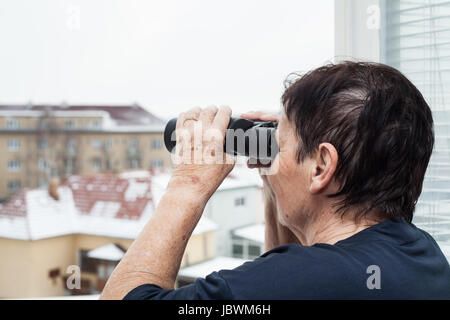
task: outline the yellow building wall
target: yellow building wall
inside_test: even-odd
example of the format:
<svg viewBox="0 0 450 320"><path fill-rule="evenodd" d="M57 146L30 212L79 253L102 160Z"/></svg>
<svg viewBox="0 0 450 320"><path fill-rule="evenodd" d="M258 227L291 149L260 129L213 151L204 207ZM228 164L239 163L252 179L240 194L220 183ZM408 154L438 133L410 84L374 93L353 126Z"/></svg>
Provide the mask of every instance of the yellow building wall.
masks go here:
<svg viewBox="0 0 450 320"><path fill-rule="evenodd" d="M140 159L140 165L135 169L151 169L152 160L160 160L165 168L171 168L170 153L165 149L164 145L159 149L152 148L152 141L156 140L163 141L163 133L74 133L66 132L45 137L41 137L34 133L6 132L8 133L0 133L0 150L2 154L0 161L0 199L11 196L15 192L8 190L8 181L20 181L22 188L37 188L41 182L47 182L51 176L51 167L56 168L59 175L64 178L66 170L64 161L68 154L67 144L69 140L73 141L75 153L71 155L75 165L74 174L91 174L105 172L113 172L118 173L131 169L130 162L131 157L129 152L132 141L137 140L137 153L133 156ZM16 151L8 150L8 142L11 138L20 141L20 149ZM8 163L12 160L20 160L20 170L12 172L8 170ZM38 141L44 138L48 140L48 147L42 150L37 147ZM49 165L48 169L44 170L38 168L38 160L46 160ZM94 160L100 161L101 166L100 170L94 169ZM94 143L97 139L100 143L100 148L95 148ZM105 140L111 143L109 148L105 148ZM107 168L106 164L108 160L111 167Z"/></svg>
<svg viewBox="0 0 450 320"><path fill-rule="evenodd" d="M66 294L65 285L62 279L66 275L67 266L79 264L78 257L79 250L91 250L112 243L116 243L127 249L134 240L77 234L32 241L28 241L0 238L0 290L0 298L16 298L61 296ZM215 257L214 231L191 237L184 255L182 265L197 263ZM53 280L49 277L49 270L60 269L60 276Z"/></svg>
<svg viewBox="0 0 450 320"><path fill-rule="evenodd" d="M60 268L60 274L64 274L68 266L75 263L73 252L74 252L74 244L72 235L33 241L29 241L15 240L0 238L0 256L2 257L0 263L0 297L5 298L13 298L46 296L63 295L64 291L61 276L54 281L49 278L49 271L56 268Z"/></svg>

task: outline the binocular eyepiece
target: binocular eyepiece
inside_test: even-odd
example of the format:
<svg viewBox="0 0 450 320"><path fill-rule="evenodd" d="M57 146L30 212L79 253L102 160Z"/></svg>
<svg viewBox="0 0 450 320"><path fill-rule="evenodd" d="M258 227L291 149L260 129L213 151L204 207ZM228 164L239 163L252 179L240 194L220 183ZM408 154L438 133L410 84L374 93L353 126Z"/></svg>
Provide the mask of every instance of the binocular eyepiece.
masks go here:
<svg viewBox="0 0 450 320"><path fill-rule="evenodd" d="M274 122L265 122L255 121L239 118L231 118L225 136L224 152L235 156L239 155L258 160L263 160L269 162L275 159L278 152L278 146L275 135L278 123ZM164 140L166 148L170 153L176 146L176 137L175 132L177 120L176 118L169 121L166 126L164 133Z"/></svg>

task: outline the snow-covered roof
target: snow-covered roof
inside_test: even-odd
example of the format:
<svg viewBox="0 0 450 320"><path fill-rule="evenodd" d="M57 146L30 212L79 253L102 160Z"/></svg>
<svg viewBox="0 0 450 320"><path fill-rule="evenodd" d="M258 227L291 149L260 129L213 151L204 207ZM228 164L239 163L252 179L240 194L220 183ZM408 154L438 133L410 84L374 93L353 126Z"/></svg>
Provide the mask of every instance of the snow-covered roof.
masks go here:
<svg viewBox="0 0 450 320"><path fill-rule="evenodd" d="M205 216L202 216L199 221L199 222L193 232L193 235L197 235L213 231L217 230L218 227L216 223L209 219Z"/></svg>
<svg viewBox="0 0 450 320"><path fill-rule="evenodd" d="M154 209L164 194L170 178L170 172L164 168L150 171L141 170L126 172L118 175L112 174L78 175L71 176L58 188L59 200L54 200L45 189L22 190L0 208L0 237L25 240L34 240L70 234L86 234L131 239L137 236L153 213ZM262 186L262 182L256 170L249 170L244 167L237 166L219 187L218 192L235 188L258 188ZM195 235L216 230L218 226L206 217L202 217L193 233Z"/></svg>
<svg viewBox="0 0 450 320"><path fill-rule="evenodd" d="M0 237L24 240L35 240L71 234L85 234L130 239L135 239L153 213L155 207L165 191L166 186L154 182L160 175L164 177L166 173L152 173L140 171L118 175L106 174L72 176L62 185L58 189L59 200L52 199L47 190L39 189L31 190L25 189L17 194L0 209ZM207 218L202 216L193 233L195 235L217 230L216 224Z"/></svg>
<svg viewBox="0 0 450 320"><path fill-rule="evenodd" d="M250 188L254 187L261 188L262 186L262 180L259 175L257 170L249 170L248 168L240 166L236 166L226 179L222 183L219 187L217 191L222 191L237 188ZM171 177L170 172L166 171L165 172L161 172L154 176L152 178L153 197L155 202L158 203L161 198L164 194L166 188Z"/></svg>
<svg viewBox="0 0 450 320"><path fill-rule="evenodd" d="M74 105L63 104L59 105L0 105L0 116L11 117L40 117L44 116L59 117L101 117L103 121L101 128L90 128L90 130L95 130L119 132L161 132L164 130L165 122L140 106L136 105L109 106L107 105ZM81 128L73 128L76 130Z"/></svg>
<svg viewBox="0 0 450 320"><path fill-rule="evenodd" d="M227 179L225 179L218 189L219 191L233 189L251 187L256 187L261 188L263 185L262 179L260 177L258 171L254 169L252 170L248 169L245 165L236 165L235 167L229 175Z"/></svg>
<svg viewBox="0 0 450 320"><path fill-rule="evenodd" d="M211 273L215 271L226 270L231 270L236 268L245 263L247 260L235 258L227 257L216 257L216 258L180 269L178 276L186 278L194 279L199 278L204 278Z"/></svg>
<svg viewBox="0 0 450 320"><path fill-rule="evenodd" d="M101 260L116 261L120 261L123 257L125 253L123 249L119 247L115 244L111 243L89 251L87 254L88 257Z"/></svg>
<svg viewBox="0 0 450 320"><path fill-rule="evenodd" d="M254 224L244 227L238 228L232 231L233 235L237 236L241 238L249 240L263 244L264 243L265 235L265 224Z"/></svg>

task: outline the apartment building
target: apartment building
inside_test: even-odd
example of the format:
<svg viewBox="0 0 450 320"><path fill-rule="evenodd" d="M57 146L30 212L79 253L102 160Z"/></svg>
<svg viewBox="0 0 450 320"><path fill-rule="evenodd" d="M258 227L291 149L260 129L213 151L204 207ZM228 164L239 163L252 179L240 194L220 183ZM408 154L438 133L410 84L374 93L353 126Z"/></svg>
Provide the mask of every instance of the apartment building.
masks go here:
<svg viewBox="0 0 450 320"><path fill-rule="evenodd" d="M0 158L0 200L4 200L23 188L34 188L46 186L53 177L62 180L73 174L86 174L106 172L117 173L125 170L171 167L170 155L164 147L163 139L164 121L158 118L138 105L122 106L89 106L55 105L33 105L0 105L0 150L3 154Z"/></svg>

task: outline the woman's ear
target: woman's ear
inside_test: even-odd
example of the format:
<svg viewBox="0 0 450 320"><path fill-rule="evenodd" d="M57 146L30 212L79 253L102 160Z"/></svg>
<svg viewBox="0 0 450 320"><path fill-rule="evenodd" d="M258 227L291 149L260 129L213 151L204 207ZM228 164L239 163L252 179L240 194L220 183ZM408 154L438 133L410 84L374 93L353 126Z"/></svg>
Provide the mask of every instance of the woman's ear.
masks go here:
<svg viewBox="0 0 450 320"><path fill-rule="evenodd" d="M317 194L323 191L333 180L337 165L338 161L338 155L337 151L333 145L329 143L322 143L319 147L313 160L313 171L310 189L311 194Z"/></svg>

